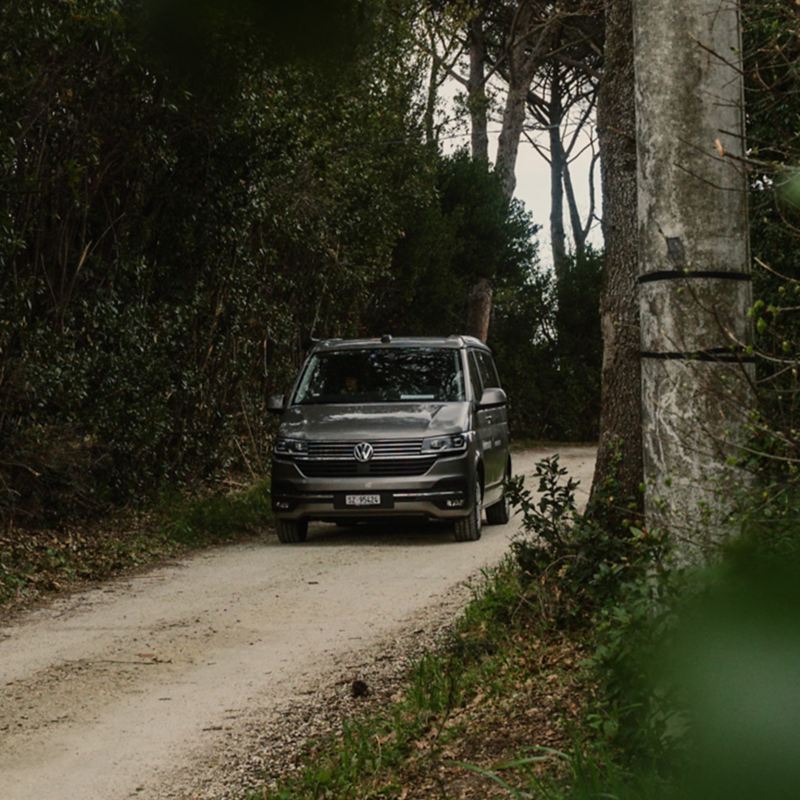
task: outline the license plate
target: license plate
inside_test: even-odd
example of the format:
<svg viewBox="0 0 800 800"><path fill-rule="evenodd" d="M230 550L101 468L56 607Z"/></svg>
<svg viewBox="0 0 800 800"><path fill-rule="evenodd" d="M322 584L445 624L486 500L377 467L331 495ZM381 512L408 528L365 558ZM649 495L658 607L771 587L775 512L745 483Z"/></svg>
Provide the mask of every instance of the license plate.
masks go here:
<svg viewBox="0 0 800 800"><path fill-rule="evenodd" d="M381 496L378 494L360 494L356 495L345 495L345 505L352 507L375 506L381 506Z"/></svg>

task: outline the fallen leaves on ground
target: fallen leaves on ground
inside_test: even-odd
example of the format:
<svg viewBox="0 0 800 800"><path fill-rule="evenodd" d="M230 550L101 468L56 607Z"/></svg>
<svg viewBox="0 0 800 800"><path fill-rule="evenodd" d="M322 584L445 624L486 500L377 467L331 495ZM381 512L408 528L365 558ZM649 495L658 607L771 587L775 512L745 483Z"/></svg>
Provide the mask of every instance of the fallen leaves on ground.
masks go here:
<svg viewBox="0 0 800 800"><path fill-rule="evenodd" d="M508 664L506 678L517 685L481 689L461 707L436 724L417 742L413 752L402 768L392 776L392 784L404 787L397 800L427 800L433 797L451 800L480 800L511 797L508 792L485 775L464 766L469 765L498 774L509 784L524 784L526 775L558 770L558 756L521 768L497 769L526 755L541 755L545 749L563 752L571 747L570 733L583 713L586 694L577 665L581 661L578 647L567 638L545 641L535 639L524 646L517 641L513 661Z"/></svg>

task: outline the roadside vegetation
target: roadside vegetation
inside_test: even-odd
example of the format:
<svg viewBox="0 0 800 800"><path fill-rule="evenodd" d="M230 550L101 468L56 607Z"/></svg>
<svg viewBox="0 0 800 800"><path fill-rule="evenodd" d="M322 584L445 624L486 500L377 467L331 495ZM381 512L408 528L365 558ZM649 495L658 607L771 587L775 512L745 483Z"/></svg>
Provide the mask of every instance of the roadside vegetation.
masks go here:
<svg viewBox="0 0 800 800"><path fill-rule="evenodd" d="M287 390L312 337L464 333L472 286L485 279L494 287L493 347L513 406L514 435L553 440L592 440L598 430L600 341L597 302L603 255L586 250L560 260L561 284L540 262L537 234L541 224L506 194L502 178L489 163L450 146L467 109L448 120L438 100L426 96L431 56L419 43L421 7L398 0L283 3L85 0L25 0L0 7L0 535L3 597L64 585L74 577L93 579L156 558L193 538L180 523L163 522L165 500L182 510L192 498L223 495L232 474L267 481L275 421L266 411L266 397ZM555 402L559 384L570 388Z"/></svg>
<svg viewBox="0 0 800 800"><path fill-rule="evenodd" d="M459 797L473 784L485 789L493 783L480 773L506 761L514 778L540 772L542 755L550 749L569 749L572 736L588 697L580 678L581 650L565 635L542 625L522 587L512 561L487 576L443 647L419 660L395 701L376 715L356 719L345 725L339 738L311 743L295 777L251 796L291 800L302 798ZM466 797L489 796L470 791Z"/></svg>
<svg viewBox="0 0 800 800"><path fill-rule="evenodd" d="M345 724L338 737L309 744L292 776L249 797L282 800L395 798L399 800L506 798L548 800L687 798L791 798L800 778L797 739L782 735L796 724L796 692L790 688L794 656L800 645L793 609L800 598L800 514L793 469L773 476L774 484L740 492L734 525L740 534L706 568L677 565L667 536L640 526L632 517L620 525L614 484L583 514L575 512L575 485L554 457L539 463L527 489L518 478L513 489L524 527L507 562L487 576L443 647L419 660L391 706Z"/></svg>
<svg viewBox="0 0 800 800"><path fill-rule="evenodd" d="M88 582L100 581L199 548L263 536L272 519L268 482L262 481L253 485L226 492L216 492L193 498L177 492L172 496L164 496L145 511L119 513L93 522L68 525L57 530L40 529L27 531L23 537L18 531L0 532L0 610L20 605L52 592L76 588Z"/></svg>
<svg viewBox="0 0 800 800"><path fill-rule="evenodd" d="M495 285L497 326L493 337L520 433L550 439L596 436L599 339L596 304L601 258L595 254L568 262L578 276L561 301L581 327L560 328L554 277L540 265L536 236L540 223L506 197L494 169L463 151L449 152L426 126L424 85L430 57L417 46L418 8L401 1L285 3L83 0L27 0L0 8L3 67L0 75L0 524L24 532L96 519L125 507L145 507L166 490L205 491L234 472L266 476L274 422L266 412L266 397L287 389L312 337L464 333L471 287L485 277ZM570 374L576 402L548 402L562 371ZM541 381L525 389L532 358ZM595 345L580 354L572 343L583 337ZM521 348L520 327L531 333Z"/></svg>
<svg viewBox="0 0 800 800"><path fill-rule="evenodd" d="M749 311L756 339L746 352L756 358L755 406L748 417L741 446L729 459L739 477L715 488L728 499L727 536L699 565L680 556L680 535L703 541L707 532L694 529L678 533L649 528L641 513L644 485L629 495L615 478L622 450L608 459L612 467L595 486L587 513L574 513L573 485L554 459L539 464L535 475L512 486L525 529L505 567L491 577L455 628L451 645L425 659L410 676L406 692L385 715L352 725L342 739L315 746L302 777L265 791L263 796L282 798L534 798L538 800L674 800L788 800L796 795L800 777L800 700L794 675L800 644L795 612L800 593L800 438L798 434L798 212L800 151L796 148L798 64L796 14L782 2L743 2L755 299ZM698 527L704 516L687 511Z"/></svg>

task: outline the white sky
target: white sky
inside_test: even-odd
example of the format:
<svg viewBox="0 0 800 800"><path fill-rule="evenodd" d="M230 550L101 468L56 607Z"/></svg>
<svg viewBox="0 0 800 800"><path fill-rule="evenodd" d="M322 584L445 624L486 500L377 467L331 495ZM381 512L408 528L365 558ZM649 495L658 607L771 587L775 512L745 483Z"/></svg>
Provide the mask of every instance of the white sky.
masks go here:
<svg viewBox="0 0 800 800"><path fill-rule="evenodd" d="M516 171L517 182L515 196L524 203L541 229L538 236L540 244L540 257L543 265L552 266L550 231L550 176L549 165L524 135L521 139ZM571 173L576 196L581 215L585 221L589 208L589 171L592 155L587 149L571 166ZM445 138L445 151L450 152L461 147L469 147L470 135L463 124L449 130ZM454 108L454 96L463 88L454 81L449 81L442 91L445 106L452 115ZM490 123L490 158L495 158L500 127L499 119ZM600 174L598 164L595 171L596 216L602 216ZM588 240L599 249L603 247L603 238L599 223L595 221ZM564 224L569 240L571 230L565 198ZM536 132L536 142L545 145L547 137L543 132Z"/></svg>

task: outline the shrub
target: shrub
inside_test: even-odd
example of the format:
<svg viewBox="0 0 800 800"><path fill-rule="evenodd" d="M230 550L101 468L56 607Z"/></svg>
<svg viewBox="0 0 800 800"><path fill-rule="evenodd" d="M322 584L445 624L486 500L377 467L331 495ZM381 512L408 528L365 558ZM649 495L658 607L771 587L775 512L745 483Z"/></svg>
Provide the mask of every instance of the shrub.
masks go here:
<svg viewBox="0 0 800 800"><path fill-rule="evenodd" d="M615 599L624 585L663 568L667 546L665 537L659 533L631 525L617 529L609 527L601 515L577 513L575 499L576 481L566 478L568 471L560 466L558 455L537 463L533 477L538 481L538 494L534 494L524 487L521 477L513 479L509 489L512 503L521 510L523 532L511 546L522 573L530 584L535 584L545 616L564 624L585 624L592 614ZM593 499L593 508L603 508L606 504L601 496ZM605 491L614 489L610 484Z"/></svg>

